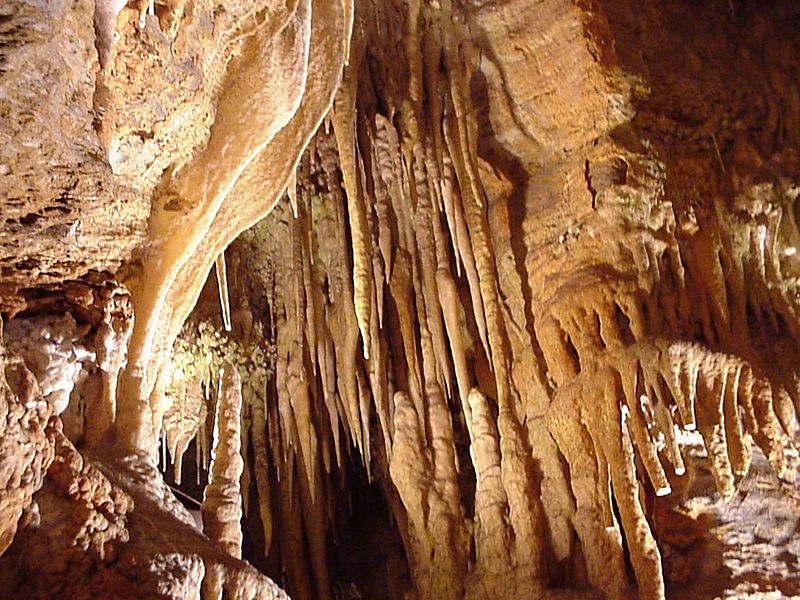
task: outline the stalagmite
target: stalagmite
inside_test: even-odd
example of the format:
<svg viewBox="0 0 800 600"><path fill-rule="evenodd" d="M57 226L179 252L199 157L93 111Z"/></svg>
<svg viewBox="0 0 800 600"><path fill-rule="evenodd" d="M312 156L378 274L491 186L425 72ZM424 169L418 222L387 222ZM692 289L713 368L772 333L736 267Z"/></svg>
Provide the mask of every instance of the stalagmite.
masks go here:
<svg viewBox="0 0 800 600"><path fill-rule="evenodd" d="M556 405L548 420L548 428L568 462L572 475L570 483L576 502L575 527L585 557L589 581L610 598L622 598L627 584L621 532L611 509L611 498L608 492L610 483L607 459L595 442L602 434L592 434L597 423L583 416L576 418L581 412L580 406L579 387L568 386L560 390Z"/></svg>
<svg viewBox="0 0 800 600"><path fill-rule="evenodd" d="M302 514L298 507L300 503L298 487L287 485L279 496L280 502L279 538L281 546L281 554L286 556L285 568L286 572L286 580L293 592L293 598L300 600L313 600L311 581L306 570L304 555L302 551L303 543ZM292 480L291 472L294 468L294 459L280 461L281 481L287 482Z"/></svg>
<svg viewBox="0 0 800 600"><path fill-rule="evenodd" d="M241 558L242 540L241 520L242 516L240 481L243 465L240 450L241 440L240 425L242 401L240 376L235 367L228 365L223 368L219 378L211 466L209 470L209 482L205 490L202 507L203 525L204 533L231 555L237 558Z"/></svg>
<svg viewBox="0 0 800 600"><path fill-rule="evenodd" d="M242 474L240 480L240 485L242 500L243 518L246 520L249 515L250 507L250 495L252 479L252 465L250 460L251 440L251 416L252 394L243 390L243 397L241 415L241 423L240 427L241 435L241 442L240 455L243 461Z"/></svg>
<svg viewBox="0 0 800 600"><path fill-rule="evenodd" d="M97 447L113 425L116 415L116 397L119 374L125 363L127 356L127 348L133 325L133 317L129 294L120 288L108 291L107 301L103 307L103 319L95 336L96 357L98 366L101 372L102 386L101 395L94 404L87 407L87 421L90 425L86 430L86 443L88 447Z"/></svg>
<svg viewBox="0 0 800 600"><path fill-rule="evenodd" d="M419 424L419 419L413 404L405 392L397 392L394 397L394 425L395 435L389 471L394 485L398 491L409 520L411 552L410 558L415 584L423 598L433 597L433 574L428 571L433 567L429 564L432 541L428 537L425 526L427 508L425 483L429 476L428 462L424 450L423 436Z"/></svg>

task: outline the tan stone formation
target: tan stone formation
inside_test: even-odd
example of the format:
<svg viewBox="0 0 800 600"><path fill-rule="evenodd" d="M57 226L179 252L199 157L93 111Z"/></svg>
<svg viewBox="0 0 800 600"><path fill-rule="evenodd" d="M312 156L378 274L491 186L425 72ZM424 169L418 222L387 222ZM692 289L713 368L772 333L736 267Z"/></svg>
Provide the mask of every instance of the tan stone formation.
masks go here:
<svg viewBox="0 0 800 600"><path fill-rule="evenodd" d="M53 444L44 430L53 411L44 398L37 382L20 357L7 354L5 348L0 344L0 413L2 417L2 430L0 448L0 484L2 488L0 495L0 554L4 553L14 539L21 515L31 504L32 497L42 484L45 475L53 459Z"/></svg>
<svg viewBox="0 0 800 600"><path fill-rule="evenodd" d="M49 433L55 440L56 459L15 543L5 560L14 562L15 569L4 569L2 579L5 590L14 589L17 597L36 598L66 597L165 598L184 600L188 598L282 599L287 597L273 583L245 563L232 557L201 534L191 517L172 495L156 470L125 458L106 460L103 464L82 456L55 426Z"/></svg>
<svg viewBox="0 0 800 600"><path fill-rule="evenodd" d="M151 247L133 293L137 318L131 341L129 366L122 378L121 399L132 408L121 408L118 427L123 445L139 450L151 449L160 423L157 418L163 399L157 383L169 348L197 298L212 263L236 235L266 214L285 188L297 156L330 105L343 59L340 55L349 30L341 3L322 3L314 7L306 0L295 3L290 7L264 6L263 20L255 19L256 30L244 39L241 56L232 62L228 76L233 85L223 86L207 147L188 165L163 184L148 225ZM258 200L246 201L242 194L258 194ZM283 162L271 160L268 166L260 164L268 158L280 157ZM237 199L236 206L224 202L229 195ZM247 97L247 109L240 102ZM262 186L271 184L270 193Z"/></svg>
<svg viewBox="0 0 800 600"><path fill-rule="evenodd" d="M0 309L6 322L3 401L7 411L0 464L0 587L26 597L94 597L113 587L124 598L281 598L284 593L239 558L250 559L299 599L381 598L438 599L727 597L734 593L800 595L796 573L800 453L798 445L800 310L800 9L795 2L640 0L292 0L51 2L47 7L11 0L0 8ZM753 477L777 514L746 515ZM177 498L190 503L202 494L203 535ZM759 525L722 548L738 521L749 528L751 516ZM728 570L692 583L693 565ZM780 536L761 532L777 520L786 525Z"/></svg>
<svg viewBox="0 0 800 600"><path fill-rule="evenodd" d="M208 483L205 489L201 511L203 519L203 531L207 537L221 546L228 553L237 558L241 558L242 533L241 529L242 507L240 481L243 468L241 453L241 423L242 401L241 380L237 369L230 365L225 365L220 373L214 418L213 443Z"/></svg>

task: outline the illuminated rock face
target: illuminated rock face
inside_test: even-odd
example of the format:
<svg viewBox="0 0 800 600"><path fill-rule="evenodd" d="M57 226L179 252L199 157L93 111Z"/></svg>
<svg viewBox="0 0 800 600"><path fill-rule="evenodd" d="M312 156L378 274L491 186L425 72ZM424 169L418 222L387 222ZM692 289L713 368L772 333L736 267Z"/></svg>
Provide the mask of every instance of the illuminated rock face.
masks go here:
<svg viewBox="0 0 800 600"><path fill-rule="evenodd" d="M399 598L682 597L767 593L800 594L791 541L798 482L800 210L800 10L794 2L685 3L624 0L594 2L359 0L90 2L38 4L13 0L0 7L0 188L0 307L3 311L7 420L0 480L0 580L25 597L90 597L113 585L122 597L279 598L283 593L240 556L280 583L293 598ZM755 522L767 531L791 532L746 553L740 530ZM775 514L759 516L748 499L753 483ZM202 513L202 531L176 497Z"/></svg>

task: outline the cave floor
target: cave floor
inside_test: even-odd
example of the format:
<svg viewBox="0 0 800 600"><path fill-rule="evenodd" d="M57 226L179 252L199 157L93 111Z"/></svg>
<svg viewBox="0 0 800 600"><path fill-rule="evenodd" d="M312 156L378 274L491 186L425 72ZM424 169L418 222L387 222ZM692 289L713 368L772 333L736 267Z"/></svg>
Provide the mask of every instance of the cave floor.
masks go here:
<svg viewBox="0 0 800 600"><path fill-rule="evenodd" d="M787 598L800 598L800 511L796 500L781 491L778 481L761 453L755 451L750 473L741 484L734 497L727 503L722 502L715 490L712 474L699 463L687 472L694 474L687 486L696 497L681 504L680 511L708 527L701 555L696 553L686 567L692 571L700 569L700 573L692 573L690 583L668 589L668 598L675 600L693 600L710 598L768 600ZM800 484L795 484L795 492L800 488Z"/></svg>

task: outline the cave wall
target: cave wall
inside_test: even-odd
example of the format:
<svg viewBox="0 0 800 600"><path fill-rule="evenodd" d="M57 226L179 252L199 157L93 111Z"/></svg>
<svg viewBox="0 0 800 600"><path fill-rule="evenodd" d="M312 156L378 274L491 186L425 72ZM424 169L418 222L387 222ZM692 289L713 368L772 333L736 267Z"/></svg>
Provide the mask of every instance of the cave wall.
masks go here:
<svg viewBox="0 0 800 600"><path fill-rule="evenodd" d="M68 483L88 478L116 509L93 498L85 509L113 524L32 590L17 575L8 584L35 596L50 584L78 595L107 580L140 581L143 575L125 570L126 556L152 556L130 532L164 521L167 540L197 527L171 497L154 466L170 467L170 482L202 501L202 530L174 552L184 575L152 575L153 597L253 597L272 588L251 569L205 548L262 563L294 598L331 598L360 592L340 576L355 513L346 505L375 492L387 547L382 576L391 597L442 598L582 597L659 598L678 593L687 549L662 525L665 519L704 529L686 504L697 492L697 464L705 465L715 489L704 492L716 507L736 499L753 463L772 476L776 495L797 498L797 264L800 119L797 7L793 3L645 1L355 2L243 0L222 6L209 2L35 4L12 0L0 21L3 225L0 249L5 344L41 397L36 420L50 423L29 455L35 476L8 510L8 538L24 509L23 530L2 561L38 572L47 520L81 502ZM12 384L9 400L32 410ZM55 543L70 545L77 534L68 528ZM171 508L153 509L153 493Z"/></svg>

